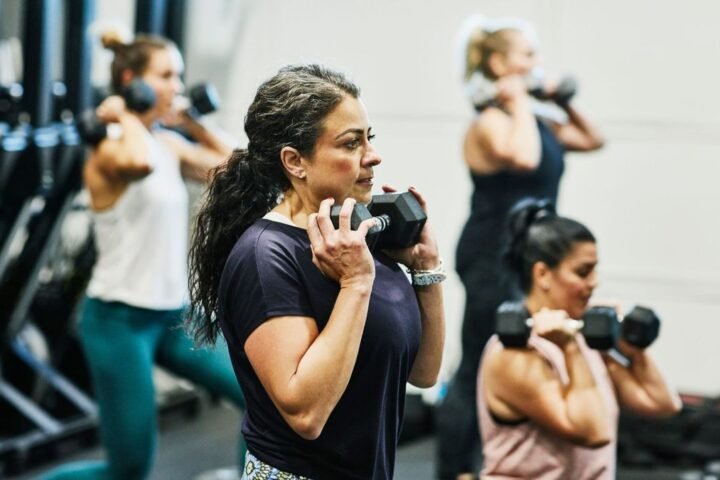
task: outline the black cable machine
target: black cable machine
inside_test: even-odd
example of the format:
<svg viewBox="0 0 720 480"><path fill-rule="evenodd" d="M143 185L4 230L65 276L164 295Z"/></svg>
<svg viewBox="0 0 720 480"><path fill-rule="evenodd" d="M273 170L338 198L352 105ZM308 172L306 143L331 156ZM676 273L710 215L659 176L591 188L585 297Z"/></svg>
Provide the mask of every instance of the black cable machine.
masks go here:
<svg viewBox="0 0 720 480"><path fill-rule="evenodd" d="M4 426L0 440L0 459L8 473L21 470L37 449L49 450L59 440L96 430L96 406L89 397L55 369L48 359L40 357L20 334L30 320L29 311L39 285L40 274L59 238L60 227L75 195L82 187L81 171L86 154L70 117L60 123L54 123L52 64L54 41L60 33L56 22L62 7L66 7L65 41L70 48L65 58L64 73L69 86L68 106L73 110L89 103L89 44L86 31L93 16L94 0L67 0L64 5L58 0L26 0L23 45L23 86L22 107L30 122L14 127L14 142L3 137L2 168L5 173L0 180L4 185L0 202L2 221L0 261L0 396L4 405L19 413ZM54 390L73 407L74 414L59 417L39 403L23 385L22 378L28 378L26 372ZM23 133L27 136L23 150L21 140Z"/></svg>

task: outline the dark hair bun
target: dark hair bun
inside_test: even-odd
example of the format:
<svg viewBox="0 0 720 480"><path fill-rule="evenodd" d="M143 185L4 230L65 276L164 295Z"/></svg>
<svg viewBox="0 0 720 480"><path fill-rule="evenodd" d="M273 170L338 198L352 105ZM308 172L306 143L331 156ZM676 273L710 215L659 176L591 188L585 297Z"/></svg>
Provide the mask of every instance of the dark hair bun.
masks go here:
<svg viewBox="0 0 720 480"><path fill-rule="evenodd" d="M550 200L534 198L526 198L517 202L510 211L507 218L508 240L504 254L504 258L508 266L514 271L521 272L523 265L523 254L527 246L528 234L529 230L533 223L542 218L556 216L555 206Z"/></svg>

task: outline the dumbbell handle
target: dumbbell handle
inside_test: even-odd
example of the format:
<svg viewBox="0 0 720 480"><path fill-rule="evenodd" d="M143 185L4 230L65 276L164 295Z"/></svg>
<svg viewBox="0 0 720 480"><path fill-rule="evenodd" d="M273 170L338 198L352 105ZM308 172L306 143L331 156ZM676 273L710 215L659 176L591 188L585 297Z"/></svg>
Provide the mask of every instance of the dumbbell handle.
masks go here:
<svg viewBox="0 0 720 480"><path fill-rule="evenodd" d="M390 226L392 222L390 216L386 214L382 214L377 216L371 217L376 221L376 225L375 225L368 230L368 234L372 234L381 232L385 230Z"/></svg>
<svg viewBox="0 0 720 480"><path fill-rule="evenodd" d="M606 350L606 353L615 361L621 365L626 368L630 367L631 363L630 359L621 352L612 346L610 349ZM567 327L576 333L582 330L584 326L584 320L568 319L565 321ZM534 323L532 318L528 318L526 321L526 325L531 329Z"/></svg>
<svg viewBox="0 0 720 480"><path fill-rule="evenodd" d="M371 226L366 234L366 238L370 239L377 234L387 229L392 223L391 217L387 214L381 214L374 216L369 216L369 212L365 206L361 204L357 204L354 208L361 209L360 211L364 213L356 217L354 212L351 218L351 229L356 231L362 221L370 219L375 219L375 225ZM342 207L339 205L335 205L331 207L330 217L334 227L339 229L339 220L340 212Z"/></svg>
<svg viewBox="0 0 720 480"><path fill-rule="evenodd" d="M387 229L391 224L391 219L389 215L385 214L381 214L376 216L370 217L375 220L375 225L371 226L368 230L365 238L368 246L371 250L375 248L375 245L379 236L378 234L383 231ZM351 226L353 230L357 228L357 226Z"/></svg>
<svg viewBox="0 0 720 480"><path fill-rule="evenodd" d="M626 368L630 367L632 363L630 359L625 355L614 347L612 347L606 351L607 355L608 355L615 361L622 366Z"/></svg>
<svg viewBox="0 0 720 480"><path fill-rule="evenodd" d="M581 330L584 326L584 320L569 319L565 319L565 326L569 329L576 333ZM534 321L532 317L531 317L526 320L526 324L531 330L534 324Z"/></svg>
<svg viewBox="0 0 720 480"><path fill-rule="evenodd" d="M612 359L621 365L626 368L630 367L631 363L630 359L620 351L613 347L605 351ZM576 333L582 330L584 326L584 320L566 319L566 326L572 330ZM533 321L531 317L527 321L528 327L532 328Z"/></svg>

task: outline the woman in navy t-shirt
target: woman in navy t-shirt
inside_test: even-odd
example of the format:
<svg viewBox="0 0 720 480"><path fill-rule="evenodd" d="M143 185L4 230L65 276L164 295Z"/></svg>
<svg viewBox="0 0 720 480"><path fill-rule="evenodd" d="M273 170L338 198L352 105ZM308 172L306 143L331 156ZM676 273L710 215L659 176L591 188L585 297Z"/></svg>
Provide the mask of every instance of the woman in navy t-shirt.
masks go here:
<svg viewBox="0 0 720 480"><path fill-rule="evenodd" d="M260 87L244 121L249 148L235 151L225 166L216 172L197 222L191 253L191 297L199 319L193 324L198 339L213 341L221 331L227 341L235 371L248 401L243 430L249 448L243 478L392 479L397 441L402 420L406 381L423 388L436 383L445 335L441 282L444 277L435 238L427 223L416 246L396 251L370 252L364 237L375 220L366 220L353 232L348 218L356 202L370 202L375 168L382 161L371 142L371 127L357 87L340 74L317 65L286 67ZM342 205L338 230L330 220L331 205ZM424 198L411 186L410 190L424 209ZM397 264L410 269L411 282Z"/></svg>

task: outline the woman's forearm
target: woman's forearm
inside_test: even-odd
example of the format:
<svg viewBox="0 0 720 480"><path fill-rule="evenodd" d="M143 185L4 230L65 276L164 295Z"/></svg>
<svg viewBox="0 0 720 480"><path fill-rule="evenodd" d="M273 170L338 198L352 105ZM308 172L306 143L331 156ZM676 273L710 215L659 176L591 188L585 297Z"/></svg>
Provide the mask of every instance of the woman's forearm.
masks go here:
<svg viewBox="0 0 720 480"><path fill-rule="evenodd" d="M577 343L573 340L566 345L564 349L566 364L569 377L569 383L565 393L567 413L568 418L589 446L601 445L609 441L610 435L607 408L590 369Z"/></svg>
<svg viewBox="0 0 720 480"><path fill-rule="evenodd" d="M582 114L569 104L565 109L570 123L574 125L586 138L587 150L594 150L602 148L605 142L604 138L598 129Z"/></svg>
<svg viewBox="0 0 720 480"><path fill-rule="evenodd" d="M679 396L669 385L655 362L646 350L641 350L625 346L621 347L621 351L630 358L631 362L630 369L630 373L634 378L639 386L645 391L650 399L657 405L657 414L670 414L677 413L683 405Z"/></svg>
<svg viewBox="0 0 720 480"><path fill-rule="evenodd" d="M193 138L204 147L217 153L220 157L225 158L230 155L234 146L228 135L222 133L218 128L212 127L202 120L189 119L183 126L191 137Z"/></svg>
<svg viewBox="0 0 720 480"><path fill-rule="evenodd" d="M418 387L425 388L432 386L436 383L442 361L445 333L445 323L442 284L415 287L416 296L420 310L422 325L422 334L419 349L408 380L412 384Z"/></svg>
<svg viewBox="0 0 720 480"><path fill-rule="evenodd" d="M330 317L326 325L299 361L296 372L288 379L287 402L285 406L287 414L294 417L300 425L299 430L307 432L309 437L319 434L331 413L344 393L354 369L366 320L372 284L353 286L341 289Z"/></svg>

